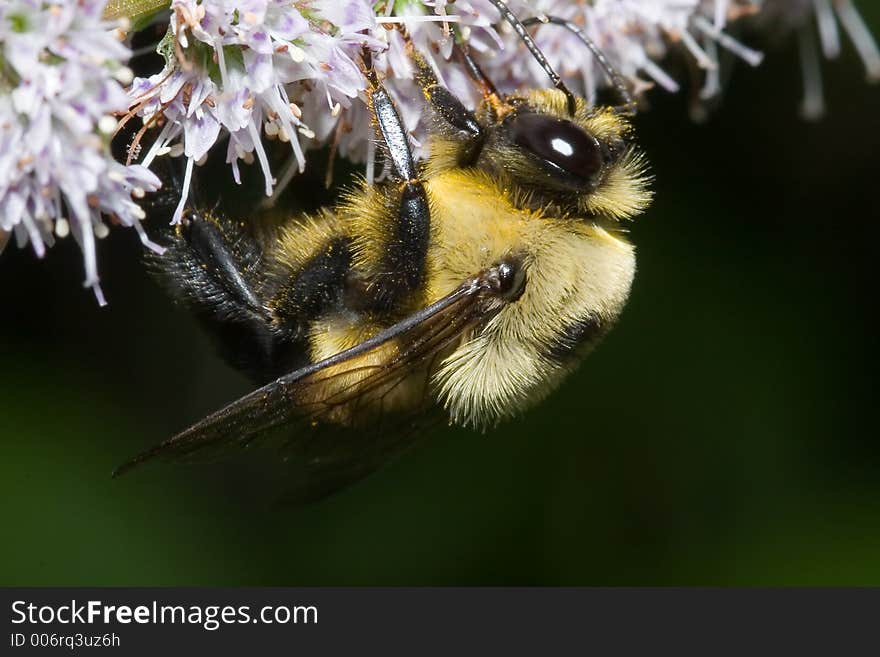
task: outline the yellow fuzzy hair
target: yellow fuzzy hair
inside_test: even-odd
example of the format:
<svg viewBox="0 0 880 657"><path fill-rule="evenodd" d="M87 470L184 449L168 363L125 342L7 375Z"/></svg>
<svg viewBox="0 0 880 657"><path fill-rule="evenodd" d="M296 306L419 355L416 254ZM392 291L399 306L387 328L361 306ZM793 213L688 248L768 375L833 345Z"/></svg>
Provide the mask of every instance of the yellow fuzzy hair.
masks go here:
<svg viewBox="0 0 880 657"><path fill-rule="evenodd" d="M482 171L457 166L460 143L437 134L431 140L431 155L421 171L432 214L424 287L405 304L411 311L439 300L468 279L502 261L518 260L525 270L526 284L522 296L447 349L432 374L433 389L454 423L482 428L515 414L545 397L614 323L626 301L635 271L634 251L616 222L642 210L650 200L643 158L631 148L609 167L594 193L584 195L575 217L535 202L528 189ZM381 271L399 209L399 188L394 185L369 186L363 181L342 199L335 214L327 212L296 222L281 233L279 265L296 271L335 237L344 236L352 241L353 270L365 279ZM343 311L314 320L309 333L310 355L313 363L359 344L384 328L393 317L373 317L361 312ZM576 122L599 140L610 144L629 135L628 121L608 109L593 109L578 100L576 115L569 119L564 96L554 89L530 92L518 100L538 112ZM394 341L357 359L365 369L355 368L321 386L320 396L353 386L399 347ZM570 327L591 321L598 327L568 360L551 357L552 349ZM414 372L382 402L401 409L414 404L424 391L426 372ZM340 423L352 420L340 408Z"/></svg>
<svg viewBox="0 0 880 657"><path fill-rule="evenodd" d="M510 256L522 258L528 279L521 299L507 306L475 336L466 336L466 340L445 358L435 376L439 394L454 423L481 427L518 412L541 399L555 386L568 368L542 355L570 324L592 316L606 329L615 321L627 298L635 268L634 249L620 234L585 220L546 217L540 212L519 210L489 176L451 170L430 179L426 184L436 211L432 216L438 237L429 251L429 301L440 298L468 277Z"/></svg>
<svg viewBox="0 0 880 657"><path fill-rule="evenodd" d="M279 271L294 272L299 271L322 250L326 248L335 239L344 233L342 225L336 213L325 209L314 215L305 215L287 221L280 229L271 250L271 261L267 264Z"/></svg>

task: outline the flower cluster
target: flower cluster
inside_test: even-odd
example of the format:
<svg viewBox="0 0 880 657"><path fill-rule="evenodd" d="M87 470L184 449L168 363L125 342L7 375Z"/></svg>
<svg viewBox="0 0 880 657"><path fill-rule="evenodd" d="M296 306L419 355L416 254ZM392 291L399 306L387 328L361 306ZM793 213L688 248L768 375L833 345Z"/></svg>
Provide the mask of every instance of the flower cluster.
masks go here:
<svg viewBox="0 0 880 657"><path fill-rule="evenodd" d="M869 82L880 82L880 50L868 27L851 0L762 0L758 17L763 26L772 30L797 33L800 49L804 83L804 97L801 110L806 119L815 119L824 115L825 107L819 51L828 59L836 59L841 51L840 26L851 41L863 62Z"/></svg>
<svg viewBox="0 0 880 657"><path fill-rule="evenodd" d="M214 1L172 0L169 36L160 48L167 60L165 70L149 77L136 79L130 90L133 112L142 117L145 125L162 127L141 161L148 167L158 155L185 155L184 191L172 221L180 221L195 163L201 161L216 142L227 139L226 157L236 181L240 181L239 162L260 162L267 196L305 166L304 148L333 140L340 153L353 159L368 159L372 146L370 122L363 100L366 81L359 63L365 50L373 55L376 67L387 72L409 126L416 132L421 114L400 32L391 26L407 25L417 44L426 50L443 40L447 58L451 49L450 24L466 14L472 24L493 33L491 3L484 0L466 0L456 3L457 16L445 18L441 1L430 11L422 2L387 3L378 14L370 0L312 0L307 3L292 3L288 0ZM276 139L291 144L291 163L277 182L268 162L262 139ZM432 31L415 29L422 24L443 25ZM134 156L140 148L140 141L134 143Z"/></svg>
<svg viewBox="0 0 880 657"><path fill-rule="evenodd" d="M100 303L104 303L97 272L95 239L108 234L105 217L112 223L135 227L145 245L153 247L140 224L145 214L135 200L158 188L160 180L144 166L123 166L112 158L108 144L117 124L112 114L125 111L129 104L121 83L131 82L131 73L123 64L130 53L102 17L105 2L97 0L60 1L14 0L0 4L0 249L12 233L20 247L28 243L40 257L55 238L72 234L84 253L85 285L93 289Z"/></svg>
<svg viewBox="0 0 880 657"><path fill-rule="evenodd" d="M142 161L148 166L157 155L181 152L187 160L183 197L173 219L179 222L194 163L200 161L221 137L228 138L226 158L239 182L239 160L251 163L255 155L264 173L266 193L271 194L275 183L261 139L268 137L290 143L296 166L301 171L306 164L300 139L315 137L304 121L302 109L291 96L293 83L308 84L313 96L323 99L325 112L335 116L343 107L349 107L363 87L362 76L353 56L363 37L360 32L374 29L374 17L368 3L338 3L327 0L310 3L310 11L306 16L284 0L219 1L173 0L169 39L166 44L167 69L147 79L135 79L130 95L146 125L161 123L163 128Z"/></svg>
<svg viewBox="0 0 880 657"><path fill-rule="evenodd" d="M720 52L725 50L754 67L764 56L732 36L736 21L754 15L753 25L774 26L799 35L804 65L806 115L817 116L823 109L818 51L832 58L840 51L840 26L863 58L870 79L880 79L880 51L851 0L507 0L502 7L494 0L109 0L113 15L130 9L135 15L170 6L167 35L158 46L165 59L164 71L133 80L126 95L121 85L132 81L125 63L130 53L101 15L108 0L10 0L0 3L0 250L13 233L20 246L29 242L40 256L55 237L72 233L85 254L86 282L100 298L94 240L108 232L108 223L136 227L145 245L155 249L139 224L144 214L135 201L160 183L148 169L158 156L185 156L183 189L172 221L180 221L195 168L217 144L222 145L234 179L240 183L240 163L259 163L267 196L274 197L306 163L306 150L328 144L340 155L366 163L368 180L374 180L374 130L365 102L364 55L394 98L418 159L426 155L427 122L408 47L417 48L443 84L472 108L481 98L454 50L455 39L463 40L486 74L502 92L548 85L547 72L531 57L503 15L505 7L520 18L554 16L579 29L580 36L552 23L527 28L549 63L575 92L594 102L601 88L608 85L607 73L582 40L593 41L638 97L655 85L674 93L680 86L661 62L671 53L681 53L705 73L698 98L709 99L721 91ZM114 113L142 119L125 166L109 157L109 141L117 126ZM289 143L290 161L280 172L271 171L265 140Z"/></svg>
<svg viewBox="0 0 880 657"><path fill-rule="evenodd" d="M269 196L305 166L304 149L329 143L344 156L367 163L367 179L373 180L373 132L363 99L366 81L358 65L365 49L396 102L417 158L424 157L427 123L405 39L409 39L430 64L441 81L472 108L479 98L463 67L452 56L455 33L465 40L490 79L503 91L547 85L547 76L490 0L333 0L294 2L287 0L172 0L171 42L165 49L167 64L165 71L134 83L131 94L135 110L147 124L164 125L143 160L146 165L162 153L187 155L185 191L193 168L215 142L228 138L226 158L239 181L238 161L258 158ZM720 93L719 50L726 50L754 67L764 58L725 31L729 23L762 10L789 15L805 13L803 0L511 0L505 4L519 17L550 15L569 20L597 45L638 94L656 85L674 93L680 86L658 63L672 49L681 50L706 72L699 98L708 99ZM604 71L576 35L551 24L530 29L537 45L574 90L591 101L608 82ZM835 0L836 11L870 63L872 40L849 0ZM290 141L293 157L276 186L261 142L262 138ZM814 0L817 8L830 7L830 0ZM174 219L179 220L186 197L186 190ZM829 18L820 13L820 25Z"/></svg>

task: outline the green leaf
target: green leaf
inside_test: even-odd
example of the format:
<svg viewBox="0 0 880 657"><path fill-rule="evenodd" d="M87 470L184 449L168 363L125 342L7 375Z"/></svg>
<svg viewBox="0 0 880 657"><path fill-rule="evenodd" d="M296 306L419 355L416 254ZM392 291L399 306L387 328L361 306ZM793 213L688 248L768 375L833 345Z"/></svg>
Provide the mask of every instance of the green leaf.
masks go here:
<svg viewBox="0 0 880 657"><path fill-rule="evenodd" d="M104 18L108 20L127 18L131 21L132 29L137 30L146 26L159 12L168 10L170 6L169 0L109 0L104 10Z"/></svg>

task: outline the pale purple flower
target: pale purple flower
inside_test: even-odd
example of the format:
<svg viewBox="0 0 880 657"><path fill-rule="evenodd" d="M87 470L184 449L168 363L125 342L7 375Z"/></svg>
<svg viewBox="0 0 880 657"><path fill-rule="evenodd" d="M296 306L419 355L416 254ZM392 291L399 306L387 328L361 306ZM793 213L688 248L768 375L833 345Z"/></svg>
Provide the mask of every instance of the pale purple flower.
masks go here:
<svg viewBox="0 0 880 657"><path fill-rule="evenodd" d="M147 167L157 155L182 153L186 158L183 195L172 221L180 221L194 166L219 139L228 139L226 154L235 180L240 183L239 160L249 163L256 158L263 172L267 197L273 193L275 182L262 141L264 137L289 142L298 171L306 165L301 139L314 140L315 134L303 117L302 103L306 82L310 98L320 104L315 116L337 116L343 108L348 109L366 85L357 63L360 49L365 46L379 50L385 46L367 33L375 29L375 18L368 0L309 2L309 20L288 0L211 1L173 0L169 47L166 70L149 78L135 80L129 95L136 112L148 123L161 118L164 125L142 161Z"/></svg>
<svg viewBox="0 0 880 657"><path fill-rule="evenodd" d="M461 65L453 58L453 27L459 31L491 81L501 90L507 92L548 85L547 75L528 53L510 26L500 20L499 12L489 0L412 0L377 5L375 38L387 46L373 55L373 63L393 97L404 123L411 136L411 146L417 160L427 156L427 120L422 97L414 81L414 69L406 50L406 43L397 26L404 26L411 40L442 82L471 109L479 102L479 93ZM589 3L581 0L510 0L507 5L521 18L549 14L570 20L584 30L639 94L655 84L674 93L680 86L657 62L668 53L671 44L679 44L706 74L703 98L719 92L718 48L727 49L752 66L759 64L763 55L743 44L724 31L729 19L734 19L754 5L733 0L595 0ZM598 89L609 84L604 72L577 37L555 25L531 28L535 41L569 86L589 100L594 102ZM373 180L373 154L372 129L365 113L357 110L358 104L338 115L329 116L306 95L302 100L304 116L320 142L332 139L342 153L359 160L367 159L367 180Z"/></svg>
<svg viewBox="0 0 880 657"><path fill-rule="evenodd" d="M871 82L880 81L880 49L852 0L763 0L758 18L764 25L783 33L794 32L798 38L804 86L804 95L800 111L806 118L815 119L821 117L825 111L820 54L827 59L835 59L840 55L842 42L841 32L845 33L857 51L864 65L867 79Z"/></svg>
<svg viewBox="0 0 880 657"><path fill-rule="evenodd" d="M480 102L479 93L452 51L456 31L502 93L547 86L548 78L490 0L172 0L168 34L159 47L167 62L164 71L134 81L126 94L121 87L132 75L123 64L131 54L101 16L106 0L7 0L0 3L0 250L12 234L20 246L29 243L40 257L58 236L73 235L83 249L87 284L103 303L98 278L94 241L108 232L107 222L134 227L147 247L161 250L148 240L140 223L145 215L136 201L160 182L147 168L159 155L186 157L183 193L172 221L180 221L195 166L222 142L233 180L240 181L240 163L260 163L269 202L306 163L306 149L330 144L343 156L366 163L368 181L385 175L374 170L376 139L366 102L367 81L361 66L363 50L369 51L374 69L395 100L418 160L428 155L427 116L402 28L441 82L472 109ZM823 110L819 54L836 58L845 33L860 55L870 80L880 80L880 51L852 0L508 0L507 5L521 19L549 14L573 22L596 44L637 96L656 86L674 93L680 85L662 63L668 55L689 57L705 74L698 97L708 99L720 92L719 55L723 49L755 67L764 56L730 34L743 16L757 16L752 25L772 25L799 36L805 79L804 114L817 117ZM605 72L579 38L556 25L529 27L539 48L574 91L594 103L601 88L610 84ZM108 144L117 124L112 115L127 111L142 118L145 126L130 150L130 160L140 157L141 165L124 165L111 159ZM267 157L265 139L289 143L291 157L276 181Z"/></svg>
<svg viewBox="0 0 880 657"><path fill-rule="evenodd" d="M388 49L373 57L374 66L384 75L385 84L395 98L400 115L410 133L413 151L418 160L427 155L426 133L428 125L421 96L413 79L414 71L399 30L383 28L404 25L411 40L442 82L471 109L479 102L478 92L461 65L452 56L452 26L459 30L487 75L501 91L509 92L548 85L547 74L529 54L510 26L500 20L499 12L489 0L426 0L385 4L386 11L378 10L376 38L386 41ZM519 18L550 14L574 22L595 42L638 94L656 84L670 92L678 91L678 83L655 62L665 57L671 43L679 43L706 73L705 98L719 91L718 48L726 48L751 65L759 64L763 56L724 32L728 20L743 12L744 3L725 0L597 0L590 2L567 0L509 0L508 5ZM576 36L559 27L550 25L530 28L536 43L573 90L593 102L598 90L609 82L598 63ZM372 150L361 129L369 136L370 126L359 117L342 116L337 119L346 125L338 141L340 151L367 158L367 177L372 180ZM329 135L332 123L325 120L319 135Z"/></svg>
<svg viewBox="0 0 880 657"><path fill-rule="evenodd" d="M547 77L490 0L400 0L384 2L365 0L314 0L294 4L288 0L173 0L166 70L149 78L136 80L130 93L136 111L148 123L161 120L163 127L142 161L148 166L157 155L181 153L187 157L183 196L172 221L180 220L195 163L203 159L214 144L226 138L226 157L236 181L240 181L239 162L259 161L270 201L305 164L304 149L331 143L341 155L366 163L369 182L383 173L374 171L375 134L365 103L366 81L359 64L364 47L371 53L372 65L396 102L417 160L427 156L427 115L401 28L441 81L469 107L476 107L480 95L453 55L454 29L460 33L494 85L506 92L548 85ZM708 99L720 92L719 50L727 50L751 66L757 66L764 56L727 33L728 24L762 9L760 0L509 0L508 7L521 18L548 14L572 21L595 43L638 95L655 85L674 93L680 84L659 63L673 47L693 59L706 78L698 97ZM595 102L598 90L609 83L605 73L578 37L557 26L544 25L530 28L538 46L574 91ZM268 138L291 143L292 156L276 184L261 140ZM832 0L765 0L765 11L804 16ZM850 0L833 0L844 23L854 24Z"/></svg>
<svg viewBox="0 0 880 657"><path fill-rule="evenodd" d="M144 212L134 200L159 187L159 179L145 167L119 165L110 154L108 141L117 124L112 114L125 111L129 103L120 83L129 81L132 73L121 63L128 59L129 51L101 18L105 1L73 0L49 2L38 0L13 0L0 4L0 199L0 235L13 233L19 246L29 243L40 258L56 238L72 234L84 253L85 285L92 288L102 306L105 302L99 284L94 240L107 234L106 216L113 223L134 227L146 246L158 249L147 237L140 223Z"/></svg>

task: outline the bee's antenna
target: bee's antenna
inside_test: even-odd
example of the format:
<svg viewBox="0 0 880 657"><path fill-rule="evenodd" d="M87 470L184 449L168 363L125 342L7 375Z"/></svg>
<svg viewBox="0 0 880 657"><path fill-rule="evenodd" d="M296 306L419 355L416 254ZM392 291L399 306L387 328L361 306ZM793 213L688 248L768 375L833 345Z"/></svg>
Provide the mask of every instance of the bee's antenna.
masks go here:
<svg viewBox="0 0 880 657"><path fill-rule="evenodd" d="M539 24L553 24L562 26L577 36L591 52L623 101L623 104L619 110L621 114L632 116L637 113L637 103L629 90L623 77L620 73L608 60L604 53L586 34L580 27L568 20L554 16L540 15L522 20L523 27Z"/></svg>
<svg viewBox="0 0 880 657"><path fill-rule="evenodd" d="M560 76L552 67L545 56L526 29L524 24L512 13L503 0L489 0L498 11L503 19L509 23L538 63L550 78L554 86L565 94L567 102L569 115L574 116L576 108L576 100L574 95L567 87Z"/></svg>

